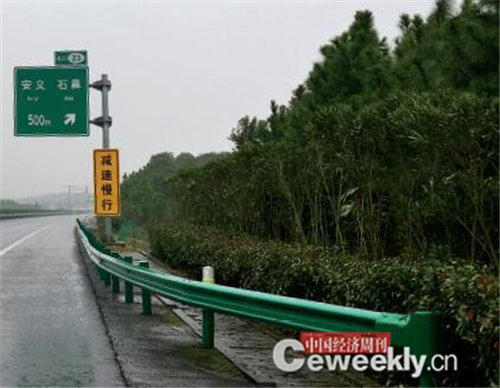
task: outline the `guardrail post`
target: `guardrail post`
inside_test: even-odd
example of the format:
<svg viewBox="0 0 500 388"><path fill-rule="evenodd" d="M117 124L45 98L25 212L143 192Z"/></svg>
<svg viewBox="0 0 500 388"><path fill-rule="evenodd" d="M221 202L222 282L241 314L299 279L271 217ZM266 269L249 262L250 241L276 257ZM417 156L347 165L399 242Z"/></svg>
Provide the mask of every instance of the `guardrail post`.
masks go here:
<svg viewBox="0 0 500 388"><path fill-rule="evenodd" d="M133 284L125 281L124 283L125 293L125 303L133 303ZM132 264L133 262L133 258L131 257L124 257L124 261L127 263Z"/></svg>
<svg viewBox="0 0 500 388"><path fill-rule="evenodd" d="M214 317L214 312L209 309L203 309L202 334L202 347L208 349L212 349L214 346L214 332L215 328ZM209 266L205 266L202 270L202 281L205 283L214 284L214 277L213 268Z"/></svg>
<svg viewBox="0 0 500 388"><path fill-rule="evenodd" d="M109 287L111 283L111 277L110 273L104 270L100 270L102 271L104 283L106 287Z"/></svg>
<svg viewBox="0 0 500 388"><path fill-rule="evenodd" d="M112 293L117 294L120 292L120 284L119 277L114 275L111 275L111 281L112 289ZM116 252L112 251L110 254L111 256L115 258L122 259L122 257Z"/></svg>
<svg viewBox="0 0 500 388"><path fill-rule="evenodd" d="M205 308L203 311L202 343L202 347L206 349L212 349L214 346L214 312Z"/></svg>
<svg viewBox="0 0 500 388"><path fill-rule="evenodd" d="M434 374L428 370L429 365L432 356L443 352L444 347L443 340L443 336L440 330L441 324L441 315L437 312L422 311L406 315L405 323L402 327L398 322L398 318L391 318L391 314L384 314L388 316L378 320L375 326L375 331L383 332L386 331L391 332L391 346L401 348L406 346L410 348L412 354L418 357L425 355L426 360L420 380L419 386L424 387L429 387L438 386Z"/></svg>
<svg viewBox="0 0 500 388"><path fill-rule="evenodd" d="M112 289L112 293L117 294L120 292L120 288L119 277L115 275L111 275L111 281Z"/></svg>
<svg viewBox="0 0 500 388"><path fill-rule="evenodd" d="M152 314L151 295L151 291L148 290L144 288L141 289L142 297L142 305L143 315L150 315ZM149 268L149 262L145 261L141 261L137 264L141 267L145 268Z"/></svg>
<svg viewBox="0 0 500 388"><path fill-rule="evenodd" d="M428 366L426 362L426 364L419 380L419 387L436 387L437 385L436 380L431 371L425 370Z"/></svg>

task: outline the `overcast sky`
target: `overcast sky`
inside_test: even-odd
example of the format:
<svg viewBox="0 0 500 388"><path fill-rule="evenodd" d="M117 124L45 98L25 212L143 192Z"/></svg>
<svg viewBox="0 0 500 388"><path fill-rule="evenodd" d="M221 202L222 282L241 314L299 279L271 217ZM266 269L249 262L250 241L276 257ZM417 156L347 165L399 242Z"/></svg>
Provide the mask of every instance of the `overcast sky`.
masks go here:
<svg viewBox="0 0 500 388"><path fill-rule="evenodd" d="M65 191L64 185L92 186L92 149L101 147L102 135L99 127L91 126L91 136L82 138L35 138L13 137L13 67L25 65L53 65L53 51L64 49L87 49L89 54L90 81L98 79L103 72L111 78L110 111L113 121L111 132L111 145L121 150L121 173L134 171L146 164L152 154L166 151L199 153L230 150L232 146L227 138L238 119L245 115L265 118L269 113L269 101L274 98L279 104L286 104L293 89L305 79L314 62L320 59L318 49L333 37L345 31L351 23L356 10L369 9L373 12L378 32L392 42L399 33L397 26L400 13L428 15L433 7L433 1L341 1L319 2L146 2L1 2L1 162L1 198L16 198ZM91 118L100 116L100 92L90 90Z"/></svg>

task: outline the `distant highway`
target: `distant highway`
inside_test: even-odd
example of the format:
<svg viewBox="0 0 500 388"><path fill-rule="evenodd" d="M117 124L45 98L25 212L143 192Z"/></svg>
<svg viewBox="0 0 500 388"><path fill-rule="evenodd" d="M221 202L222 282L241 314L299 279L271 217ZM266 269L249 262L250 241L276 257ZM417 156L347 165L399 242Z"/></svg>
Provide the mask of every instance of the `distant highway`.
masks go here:
<svg viewBox="0 0 500 388"><path fill-rule="evenodd" d="M57 216L0 220L0 386L124 386L123 381L97 307L95 299L78 252L73 233L76 215Z"/></svg>
<svg viewBox="0 0 500 388"><path fill-rule="evenodd" d="M57 215L80 214L85 212L80 210L76 211L60 210L54 210L32 209L0 209L0 220L5 219L31 217L50 216Z"/></svg>

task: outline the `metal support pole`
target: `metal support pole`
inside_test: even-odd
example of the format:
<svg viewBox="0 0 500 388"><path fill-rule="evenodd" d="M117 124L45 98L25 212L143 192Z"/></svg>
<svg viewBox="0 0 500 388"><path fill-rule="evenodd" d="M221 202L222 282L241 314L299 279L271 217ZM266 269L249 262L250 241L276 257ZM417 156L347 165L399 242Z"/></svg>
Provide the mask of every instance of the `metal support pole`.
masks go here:
<svg viewBox="0 0 500 388"><path fill-rule="evenodd" d="M102 116L90 121L93 124L101 127L103 135L103 140L102 149L110 149L110 139L109 128L112 124L112 120L109 115L109 111L108 94L111 87L111 83L108 78L108 74L102 74L101 79L89 86L101 91L102 101ZM103 217L104 225L105 239L107 243L112 242L113 237L112 234L112 230L111 217Z"/></svg>
<svg viewBox="0 0 500 388"><path fill-rule="evenodd" d="M152 314L151 295L152 297L151 291L148 290L144 288L142 288L142 305L143 315L150 315ZM149 262L145 261L142 261L138 263L139 266L145 268L149 268Z"/></svg>
<svg viewBox="0 0 500 388"><path fill-rule="evenodd" d="M102 94L102 112L103 124L102 128L103 136L103 149L110 149L110 141L109 126L110 128L109 112L108 93L111 88L111 84L106 73L101 76L102 86L101 92ZM111 217L105 217L104 220L105 237L107 242L112 242L112 222Z"/></svg>
<svg viewBox="0 0 500 388"><path fill-rule="evenodd" d="M203 309L202 332L202 347L206 349L212 349L214 346L214 332L215 330L214 313L211 309ZM211 284L215 283L214 279L214 275L213 268L209 266L205 266L202 270L202 282Z"/></svg>

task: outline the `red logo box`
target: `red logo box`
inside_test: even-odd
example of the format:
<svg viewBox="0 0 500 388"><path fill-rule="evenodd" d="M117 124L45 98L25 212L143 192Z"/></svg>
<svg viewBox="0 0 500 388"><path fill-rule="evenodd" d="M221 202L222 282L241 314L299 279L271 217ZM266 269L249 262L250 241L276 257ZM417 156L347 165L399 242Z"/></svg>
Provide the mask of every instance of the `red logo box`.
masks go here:
<svg viewBox="0 0 500 388"><path fill-rule="evenodd" d="M366 354L386 353L390 345L390 332L301 332L301 341L305 348L304 354L359 354L357 353Z"/></svg>

